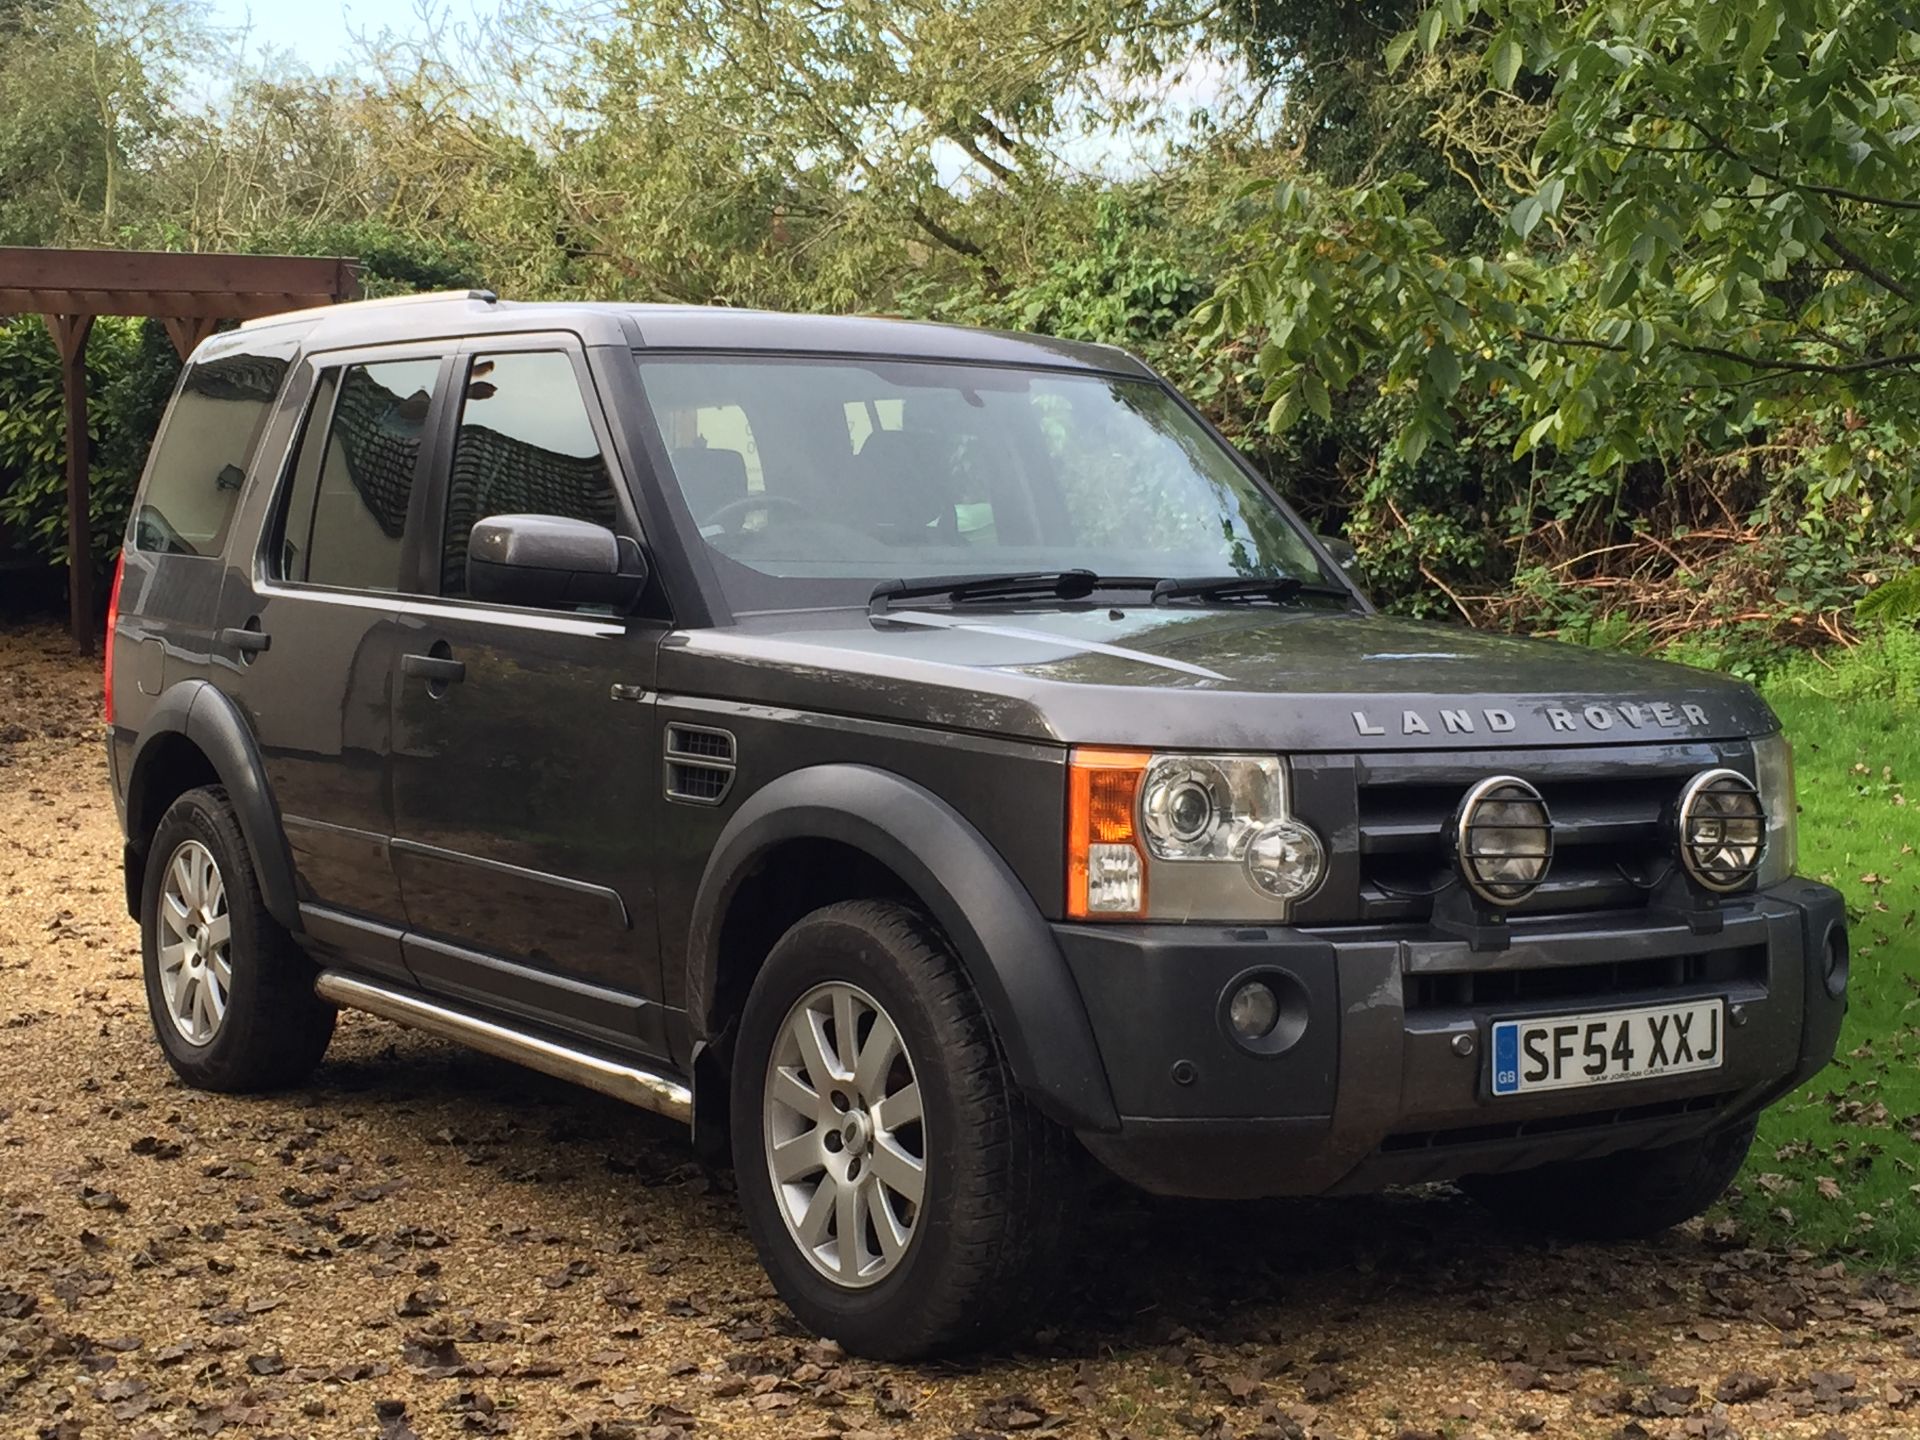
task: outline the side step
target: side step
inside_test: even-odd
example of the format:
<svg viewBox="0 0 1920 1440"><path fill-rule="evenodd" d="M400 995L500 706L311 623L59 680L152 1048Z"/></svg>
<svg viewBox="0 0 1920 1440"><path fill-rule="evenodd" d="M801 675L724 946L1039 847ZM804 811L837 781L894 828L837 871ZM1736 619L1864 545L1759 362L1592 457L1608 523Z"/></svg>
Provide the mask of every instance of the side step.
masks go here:
<svg viewBox="0 0 1920 1440"><path fill-rule="evenodd" d="M687 1085L658 1073L511 1028L496 1021L465 1013L411 993L330 969L316 978L315 991L323 999L340 1007L360 1010L461 1043L474 1049L586 1087L691 1126L693 1118L693 1093Z"/></svg>

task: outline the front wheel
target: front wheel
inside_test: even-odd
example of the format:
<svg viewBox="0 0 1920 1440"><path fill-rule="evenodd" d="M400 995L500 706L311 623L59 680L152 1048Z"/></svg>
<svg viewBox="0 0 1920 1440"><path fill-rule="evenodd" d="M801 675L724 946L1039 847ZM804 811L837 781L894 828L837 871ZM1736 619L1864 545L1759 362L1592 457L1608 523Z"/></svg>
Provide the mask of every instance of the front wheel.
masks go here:
<svg viewBox="0 0 1920 1440"><path fill-rule="evenodd" d="M1014 1083L972 987L944 942L916 911L894 903L847 901L804 917L775 945L748 996L733 1063L732 1132L739 1196L760 1257L781 1296L805 1325L868 1357L906 1360L983 1342L1029 1316L1060 1258L1077 1171L1069 1136L1033 1111Z"/></svg>
<svg viewBox="0 0 1920 1440"><path fill-rule="evenodd" d="M1557 1163L1526 1171L1469 1177L1460 1182L1461 1188L1496 1214L1519 1227L1580 1239L1619 1240L1648 1238L1703 1213L1726 1191L1745 1161L1755 1135L1755 1120L1749 1119L1697 1140L1655 1150L1622 1152L1592 1160Z"/></svg>

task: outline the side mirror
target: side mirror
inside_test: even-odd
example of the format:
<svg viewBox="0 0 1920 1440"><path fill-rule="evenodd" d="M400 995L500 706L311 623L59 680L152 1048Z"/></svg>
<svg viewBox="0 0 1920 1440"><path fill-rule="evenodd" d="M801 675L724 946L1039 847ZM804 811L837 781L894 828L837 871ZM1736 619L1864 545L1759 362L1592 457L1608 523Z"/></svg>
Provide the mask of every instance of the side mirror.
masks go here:
<svg viewBox="0 0 1920 1440"><path fill-rule="evenodd" d="M1322 534L1317 537L1323 547L1346 574L1355 579L1359 579L1359 558L1355 547L1347 540L1338 536Z"/></svg>
<svg viewBox="0 0 1920 1440"><path fill-rule="evenodd" d="M625 614L638 600L648 577L644 559L636 543L592 522L557 516L519 514L491 516L475 524L470 533L466 564L467 594L475 600L547 608L600 605Z"/></svg>

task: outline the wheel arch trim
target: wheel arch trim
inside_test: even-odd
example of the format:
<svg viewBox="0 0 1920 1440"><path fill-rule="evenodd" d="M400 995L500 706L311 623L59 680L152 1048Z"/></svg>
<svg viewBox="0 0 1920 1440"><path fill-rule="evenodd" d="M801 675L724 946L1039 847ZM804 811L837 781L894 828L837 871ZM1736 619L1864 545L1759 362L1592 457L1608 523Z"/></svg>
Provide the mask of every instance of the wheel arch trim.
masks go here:
<svg viewBox="0 0 1920 1440"><path fill-rule="evenodd" d="M204 679L195 678L172 685L159 699L136 740L127 774L127 830L130 848L159 822L159 816L146 813L145 795L151 767L164 748L157 743L165 736L180 736L205 757L233 804L269 914L289 931L302 931L292 864L279 812L269 787L257 745L242 714L232 700Z"/></svg>
<svg viewBox="0 0 1920 1440"><path fill-rule="evenodd" d="M1113 1131L1120 1125L1089 1020L1068 966L1034 901L1002 857L958 811L922 786L875 767L835 763L789 772L757 790L733 813L710 854L695 900L687 941L688 1016L698 1039L709 1041L725 1022L717 1013L721 931L730 907L760 858L787 841L826 840L848 845L884 865L905 883L947 937L981 998L1017 1081L1049 1117L1078 1130Z"/></svg>

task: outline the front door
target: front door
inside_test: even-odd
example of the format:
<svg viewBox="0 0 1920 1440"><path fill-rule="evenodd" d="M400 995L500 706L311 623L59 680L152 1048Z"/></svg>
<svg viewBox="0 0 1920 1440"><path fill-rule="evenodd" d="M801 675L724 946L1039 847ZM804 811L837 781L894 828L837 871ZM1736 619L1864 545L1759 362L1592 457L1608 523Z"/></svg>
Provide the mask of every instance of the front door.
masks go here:
<svg viewBox="0 0 1920 1440"><path fill-rule="evenodd" d="M394 857L409 923L407 964L427 988L659 1054L665 1051L650 854L660 766L653 693L655 656L666 623L599 611L527 609L467 599L464 556L472 524L498 513L550 514L589 520L639 539L629 491L606 462L612 452L583 355L566 340L517 339L470 345L455 379L459 407L448 466L434 478L439 540L416 598L402 605L393 686Z"/></svg>

